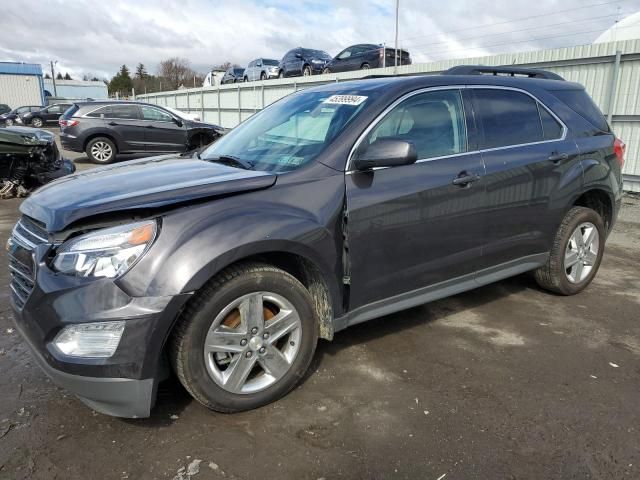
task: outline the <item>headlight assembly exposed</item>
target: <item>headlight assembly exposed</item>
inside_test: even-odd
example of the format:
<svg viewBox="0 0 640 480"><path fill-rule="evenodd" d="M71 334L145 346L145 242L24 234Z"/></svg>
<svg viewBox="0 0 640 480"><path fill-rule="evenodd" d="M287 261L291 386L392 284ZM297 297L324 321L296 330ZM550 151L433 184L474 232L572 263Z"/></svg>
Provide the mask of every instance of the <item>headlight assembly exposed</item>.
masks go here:
<svg viewBox="0 0 640 480"><path fill-rule="evenodd" d="M62 244L58 249L53 262L54 270L66 274L84 277L100 277L113 278L123 274L144 254L153 242L157 233L157 221L146 221L110 228L97 230L74 238Z"/></svg>

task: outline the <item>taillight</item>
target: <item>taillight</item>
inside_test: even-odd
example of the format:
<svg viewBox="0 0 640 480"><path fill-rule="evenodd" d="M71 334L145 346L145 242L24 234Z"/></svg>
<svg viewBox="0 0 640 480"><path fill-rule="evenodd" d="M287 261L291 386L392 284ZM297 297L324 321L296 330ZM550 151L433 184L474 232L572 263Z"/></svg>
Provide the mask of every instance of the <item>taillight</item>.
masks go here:
<svg viewBox="0 0 640 480"><path fill-rule="evenodd" d="M68 120L63 119L59 120L59 125L62 127L71 127L75 126L79 124L79 121L77 120Z"/></svg>
<svg viewBox="0 0 640 480"><path fill-rule="evenodd" d="M621 140L617 138L616 138L614 142L614 152L620 165L620 167L623 167L624 163L624 156L626 148L626 144Z"/></svg>

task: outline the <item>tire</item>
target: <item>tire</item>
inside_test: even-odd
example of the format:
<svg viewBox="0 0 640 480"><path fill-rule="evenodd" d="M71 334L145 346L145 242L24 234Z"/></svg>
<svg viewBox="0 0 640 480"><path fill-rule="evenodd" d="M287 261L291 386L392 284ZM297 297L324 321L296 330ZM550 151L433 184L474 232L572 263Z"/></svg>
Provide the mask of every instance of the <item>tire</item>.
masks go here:
<svg viewBox="0 0 640 480"><path fill-rule="evenodd" d="M109 138L103 137L98 137L91 140L87 145L85 151L90 161L97 164L107 164L111 163L115 160L117 152L116 146Z"/></svg>
<svg viewBox="0 0 640 480"><path fill-rule="evenodd" d="M265 81L267 78L265 73L263 72L262 71L260 78L261 81Z"/></svg>
<svg viewBox="0 0 640 480"><path fill-rule="evenodd" d="M322 73L326 75L326 74L330 74L331 72L329 68L324 68Z"/></svg>
<svg viewBox="0 0 640 480"><path fill-rule="evenodd" d="M583 207L573 207L565 216L555 236L554 241L547 263L535 271L535 277L538 284L545 289L563 295L574 295L585 289L591 282L597 273L603 256L606 234L603 220L597 212L591 209Z"/></svg>
<svg viewBox="0 0 640 480"><path fill-rule="evenodd" d="M370 69L370 65L368 63L364 63L363 65L362 63L361 69L364 70L368 70Z"/></svg>
<svg viewBox="0 0 640 480"><path fill-rule="evenodd" d="M44 124L43 120L39 117L35 117L31 120L30 124L32 127L37 128L41 128Z"/></svg>
<svg viewBox="0 0 640 480"><path fill-rule="evenodd" d="M248 77L245 76L243 79L243 82L248 82Z"/></svg>
<svg viewBox="0 0 640 480"><path fill-rule="evenodd" d="M309 65L305 65L303 68L303 73L302 71L303 76L310 76L313 74L310 66Z"/></svg>
<svg viewBox="0 0 640 480"><path fill-rule="evenodd" d="M302 379L314 355L318 337L318 323L310 294L298 280L284 271L266 264L250 263L227 268L210 280L190 302L176 324L169 341L170 360L181 383L196 400L208 408L219 412L228 413L252 409L268 404L284 396ZM279 312L274 308L284 304L284 311L291 312L279 320L288 319L288 323L297 322L295 329L288 330L280 336L274 324L264 322ZM270 375L263 366L275 361L276 367ZM249 305L253 305L261 315L251 318ZM205 350L205 345L216 345L209 351ZM278 348L281 355L273 355ZM255 324L250 318L258 319ZM233 367L230 373L224 373ZM245 374L235 375L239 371Z"/></svg>
<svg viewBox="0 0 640 480"><path fill-rule="evenodd" d="M284 77L284 72L285 71L281 70L278 75L279 80L280 79L283 79Z"/></svg>
<svg viewBox="0 0 640 480"><path fill-rule="evenodd" d="M8 127L13 126L14 123L12 119L6 119L5 122L5 126L7 126Z"/></svg>

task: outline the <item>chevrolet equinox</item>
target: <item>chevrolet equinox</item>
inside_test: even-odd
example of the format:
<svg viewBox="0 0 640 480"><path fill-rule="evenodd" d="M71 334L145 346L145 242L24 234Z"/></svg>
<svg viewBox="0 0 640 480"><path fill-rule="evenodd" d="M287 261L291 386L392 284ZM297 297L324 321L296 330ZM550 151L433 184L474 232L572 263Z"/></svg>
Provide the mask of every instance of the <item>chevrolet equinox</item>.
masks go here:
<svg viewBox="0 0 640 480"><path fill-rule="evenodd" d="M311 361L319 338L328 339L349 326L529 271L543 288L561 295L575 295L587 287L596 274L621 201L624 148L582 86L543 70L462 66L441 75L369 78L305 89L272 104L205 149L187 158L173 155L141 159L78 173L45 185L20 205L21 215L8 242L13 306L17 325L46 374L98 412L125 417L146 417L153 407L158 383L173 372L194 398L210 409L227 413L256 408L282 397L301 380Z"/></svg>

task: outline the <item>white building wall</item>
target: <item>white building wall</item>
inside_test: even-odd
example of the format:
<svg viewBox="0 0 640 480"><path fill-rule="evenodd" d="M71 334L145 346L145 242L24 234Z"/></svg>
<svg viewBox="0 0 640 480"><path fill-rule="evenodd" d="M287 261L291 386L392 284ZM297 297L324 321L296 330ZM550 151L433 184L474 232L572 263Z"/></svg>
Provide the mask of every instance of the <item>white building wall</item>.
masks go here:
<svg viewBox="0 0 640 480"><path fill-rule="evenodd" d="M12 109L24 105L42 105L42 98L41 93L40 78L35 75L17 75L0 73L0 103L9 105Z"/></svg>

